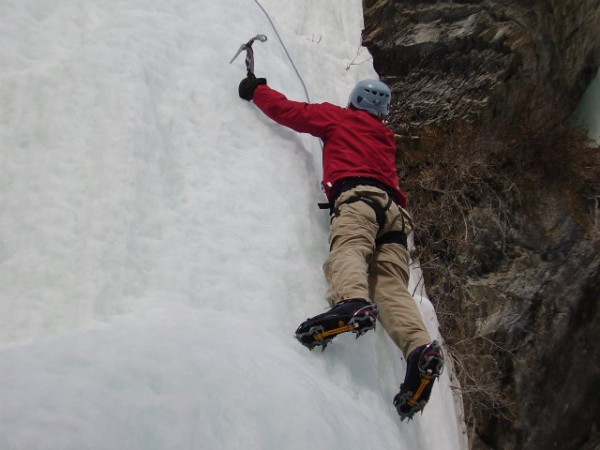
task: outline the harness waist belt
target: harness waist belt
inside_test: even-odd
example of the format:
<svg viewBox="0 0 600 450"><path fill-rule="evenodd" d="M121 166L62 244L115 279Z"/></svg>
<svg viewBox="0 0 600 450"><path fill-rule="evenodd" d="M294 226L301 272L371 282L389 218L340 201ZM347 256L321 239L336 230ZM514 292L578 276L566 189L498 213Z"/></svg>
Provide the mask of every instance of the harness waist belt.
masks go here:
<svg viewBox="0 0 600 450"><path fill-rule="evenodd" d="M335 199L344 192L362 185L375 187L380 189L387 193L392 200L396 201L396 196L391 187L376 179L368 177L349 177L336 182L332 188L332 202L335 202Z"/></svg>

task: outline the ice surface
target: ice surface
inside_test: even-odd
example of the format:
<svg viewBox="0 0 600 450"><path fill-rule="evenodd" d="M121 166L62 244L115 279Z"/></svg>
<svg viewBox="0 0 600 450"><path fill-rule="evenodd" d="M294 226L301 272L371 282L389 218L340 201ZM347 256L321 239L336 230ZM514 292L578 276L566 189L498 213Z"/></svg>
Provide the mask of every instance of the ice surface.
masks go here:
<svg viewBox="0 0 600 450"><path fill-rule="evenodd" d="M600 143L600 70L585 92L576 112L574 116L576 121L588 129L590 137L592 137L596 142Z"/></svg>

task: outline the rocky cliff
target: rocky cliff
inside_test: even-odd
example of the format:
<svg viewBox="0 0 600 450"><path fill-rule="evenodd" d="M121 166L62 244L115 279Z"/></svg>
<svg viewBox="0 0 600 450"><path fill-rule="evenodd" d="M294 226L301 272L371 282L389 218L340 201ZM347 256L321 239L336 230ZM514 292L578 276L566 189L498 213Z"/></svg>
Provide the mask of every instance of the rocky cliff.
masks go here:
<svg viewBox="0 0 600 450"><path fill-rule="evenodd" d="M600 150L568 121L586 86L597 72L600 59L600 2L596 0L466 0L460 1L364 0L365 24L363 40L373 56L376 70L392 87L395 100L390 124L397 133L399 170L410 196L411 208L417 224L417 250L457 372L463 395L472 449L591 449L600 447L600 346L596 341L600 331L600 215Z"/></svg>

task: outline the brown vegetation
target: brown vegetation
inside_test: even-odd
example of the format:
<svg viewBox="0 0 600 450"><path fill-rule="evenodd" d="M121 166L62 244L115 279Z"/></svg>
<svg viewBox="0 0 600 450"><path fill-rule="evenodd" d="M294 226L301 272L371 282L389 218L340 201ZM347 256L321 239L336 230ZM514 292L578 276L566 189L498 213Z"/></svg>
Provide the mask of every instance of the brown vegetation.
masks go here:
<svg viewBox="0 0 600 450"><path fill-rule="evenodd" d="M515 367L525 370L519 359L521 342L508 341L497 329L487 330L482 321L494 311L491 303L504 301L503 293L496 291L482 293L471 281L506 270L528 243L524 242L525 228L539 219L527 208L546 190L561 192L576 211L571 212L589 233L597 233L596 215L600 196L600 149L589 141L585 131L564 122L535 123L522 117L518 126L508 127L498 124L482 129L426 129L418 139L405 135L398 136L400 150L398 168L410 197L410 208L416 224L416 258L420 260L430 296L436 307L446 345L455 366L464 403L466 420L470 430L484 436L488 427L491 433L513 428L520 421L520 411L513 378ZM556 114L557 119L565 114Z"/></svg>

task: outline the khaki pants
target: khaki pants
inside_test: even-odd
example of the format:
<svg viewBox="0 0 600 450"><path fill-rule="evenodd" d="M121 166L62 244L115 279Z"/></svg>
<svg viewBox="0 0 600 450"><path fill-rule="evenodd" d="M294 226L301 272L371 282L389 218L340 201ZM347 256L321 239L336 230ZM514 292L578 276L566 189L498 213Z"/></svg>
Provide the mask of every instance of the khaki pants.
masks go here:
<svg viewBox="0 0 600 450"><path fill-rule="evenodd" d="M375 239L390 231L403 231L408 235L412 229L410 217L407 211L392 202L385 214L385 224L380 231L374 209L364 201L344 203L348 199L358 194L370 197L382 206L388 205L388 194L376 187L366 186L358 186L341 194L336 201L337 215L333 218L329 235L330 253L324 265L324 270L329 286L327 298L331 306L343 300L356 298L371 299L379 308L379 319L388 334L406 356L418 346L430 343L431 339L424 324L419 310L408 290L410 256L406 248L399 243L387 243L376 247Z"/></svg>

